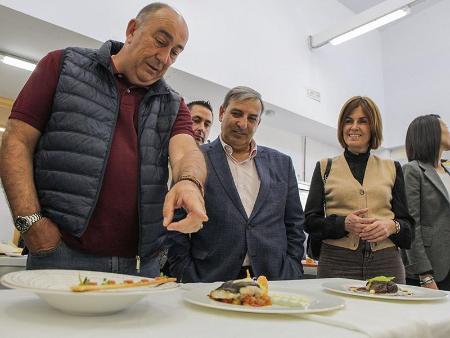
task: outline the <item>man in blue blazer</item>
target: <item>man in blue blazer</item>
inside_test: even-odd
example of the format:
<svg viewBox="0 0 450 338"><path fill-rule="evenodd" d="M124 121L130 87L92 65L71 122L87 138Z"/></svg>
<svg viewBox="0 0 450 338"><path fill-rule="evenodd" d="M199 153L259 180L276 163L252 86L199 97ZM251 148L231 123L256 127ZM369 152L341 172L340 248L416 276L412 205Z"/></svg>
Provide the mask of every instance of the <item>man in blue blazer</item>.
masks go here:
<svg viewBox="0 0 450 338"><path fill-rule="evenodd" d="M253 89L246 87L235 87L228 92L220 109L221 135L214 142L201 146L208 167L208 176L205 186L205 203L209 220L200 231L189 236L181 233L169 233L168 240L169 251L168 258L171 273L183 282L208 282L230 280L244 277L248 268L255 276L264 275L270 280L289 279L298 279L302 277L303 271L301 260L304 249L303 244L305 237L303 230L304 216L300 201L296 177L291 158L273 149L256 145L253 137L261 120L261 116L264 109L261 95Z"/></svg>

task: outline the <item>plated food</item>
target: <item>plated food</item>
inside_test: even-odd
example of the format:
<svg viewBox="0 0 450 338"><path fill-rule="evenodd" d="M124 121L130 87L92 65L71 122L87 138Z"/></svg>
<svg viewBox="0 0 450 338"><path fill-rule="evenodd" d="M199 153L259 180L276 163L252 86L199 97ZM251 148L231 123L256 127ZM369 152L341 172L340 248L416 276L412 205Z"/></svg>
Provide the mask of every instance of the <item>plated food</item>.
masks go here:
<svg viewBox="0 0 450 338"><path fill-rule="evenodd" d="M349 287L349 291L356 292L364 292L372 294L382 294L397 295L412 296L413 294L412 290L400 287L393 281L396 277L377 276L366 281L366 285L362 287L352 286Z"/></svg>
<svg viewBox="0 0 450 338"><path fill-rule="evenodd" d="M103 278L101 284L87 277L82 278L80 274L79 279L79 284L71 287L71 291L77 292L98 291L116 289L132 288L136 287L147 286L156 286L171 282L176 282L176 278L164 277L157 277L151 280L149 279L142 279L138 280L130 279L126 279L120 282L118 282L114 279Z"/></svg>
<svg viewBox="0 0 450 338"><path fill-rule="evenodd" d="M219 310L263 314L304 314L317 313L342 309L344 307L345 301L341 298L313 291L303 288L290 288L270 286L270 291L265 277L256 279L256 281L249 278L227 282L220 285L216 284L217 288L211 290L211 285L191 285L183 295L185 301L195 305Z"/></svg>
<svg viewBox="0 0 450 338"><path fill-rule="evenodd" d="M142 282L142 277L136 276L93 271L69 270L58 270L28 270L9 273L3 276L0 281L5 286L35 293L48 304L56 309L72 314L83 315L103 315L117 312L126 309L145 297L152 301L152 295L161 292L168 292L176 290L180 286L168 279L157 278L153 279L149 278L147 282ZM70 286L81 286L83 291L92 291L90 292L74 292Z"/></svg>
<svg viewBox="0 0 450 338"><path fill-rule="evenodd" d="M248 277L244 279L228 281L223 283L223 284L209 293L209 297L214 300L220 302L237 305L245 305L257 307L271 305L272 301L268 293L268 282L266 276L260 276L256 281Z"/></svg>
<svg viewBox="0 0 450 338"><path fill-rule="evenodd" d="M356 280L340 278L336 278L328 280L322 283L322 287L326 290L337 293L353 296L364 297L374 299L381 299L395 301L431 301L446 299L448 294L440 290L436 290L413 286L397 284L394 283L398 290L394 292L395 288L392 284L394 280L387 280L390 278L379 276L366 282Z"/></svg>

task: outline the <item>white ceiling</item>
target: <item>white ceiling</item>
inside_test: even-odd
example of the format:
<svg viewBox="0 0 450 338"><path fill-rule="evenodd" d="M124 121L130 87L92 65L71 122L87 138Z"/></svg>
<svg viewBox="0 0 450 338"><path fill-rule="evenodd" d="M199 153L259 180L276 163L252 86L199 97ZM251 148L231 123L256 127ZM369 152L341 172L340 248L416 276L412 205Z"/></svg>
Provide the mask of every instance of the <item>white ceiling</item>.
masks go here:
<svg viewBox="0 0 450 338"><path fill-rule="evenodd" d="M0 6L0 53L5 53L15 55L19 57L34 61L40 60L48 51L64 48L68 46L77 46L94 47L98 46L100 42L74 32L13 10L7 7ZM0 63L0 72L1 76L0 87L0 96L12 99L16 98L20 90L30 75L30 72L13 67Z"/></svg>
<svg viewBox="0 0 450 338"><path fill-rule="evenodd" d="M355 13L359 13L367 9L377 5L380 3L384 2L386 0L338 0L339 2L351 10Z"/></svg>
<svg viewBox="0 0 450 338"><path fill-rule="evenodd" d="M355 13L359 13L365 10L377 5L381 3L390 0L336 0L346 7ZM412 6L412 12L415 13L420 12L420 11L433 5L442 0L417 0Z"/></svg>

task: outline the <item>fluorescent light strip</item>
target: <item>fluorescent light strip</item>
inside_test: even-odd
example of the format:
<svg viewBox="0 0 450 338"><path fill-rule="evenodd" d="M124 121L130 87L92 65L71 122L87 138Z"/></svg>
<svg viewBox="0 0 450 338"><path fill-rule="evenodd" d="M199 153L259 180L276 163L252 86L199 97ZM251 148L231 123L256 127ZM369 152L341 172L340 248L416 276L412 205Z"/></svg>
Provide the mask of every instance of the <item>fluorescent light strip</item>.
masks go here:
<svg viewBox="0 0 450 338"><path fill-rule="evenodd" d="M7 129L5 127L0 127L0 132L3 132Z"/></svg>
<svg viewBox="0 0 450 338"><path fill-rule="evenodd" d="M337 45L344 42L373 30L378 28L384 25L399 19L407 15L410 11L409 6L404 8L400 9L390 13L380 18L368 23L348 32L341 35L329 41L331 45Z"/></svg>
<svg viewBox="0 0 450 338"><path fill-rule="evenodd" d="M36 64L26 61L19 59L15 57L4 55L5 56L0 55L0 61L1 61L6 64L20 68L25 70L32 71L36 68Z"/></svg>

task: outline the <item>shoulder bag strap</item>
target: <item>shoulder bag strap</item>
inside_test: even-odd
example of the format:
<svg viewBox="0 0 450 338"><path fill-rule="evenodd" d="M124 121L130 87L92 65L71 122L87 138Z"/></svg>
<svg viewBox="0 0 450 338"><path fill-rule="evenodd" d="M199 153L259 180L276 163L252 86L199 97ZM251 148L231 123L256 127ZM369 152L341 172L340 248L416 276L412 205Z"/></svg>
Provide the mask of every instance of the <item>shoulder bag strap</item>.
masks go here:
<svg viewBox="0 0 450 338"><path fill-rule="evenodd" d="M323 198L323 202L324 214L326 218L326 203L325 192L325 188L326 182L330 172L332 163L332 159L330 158L328 158L326 168L323 177L323 185L324 191Z"/></svg>

